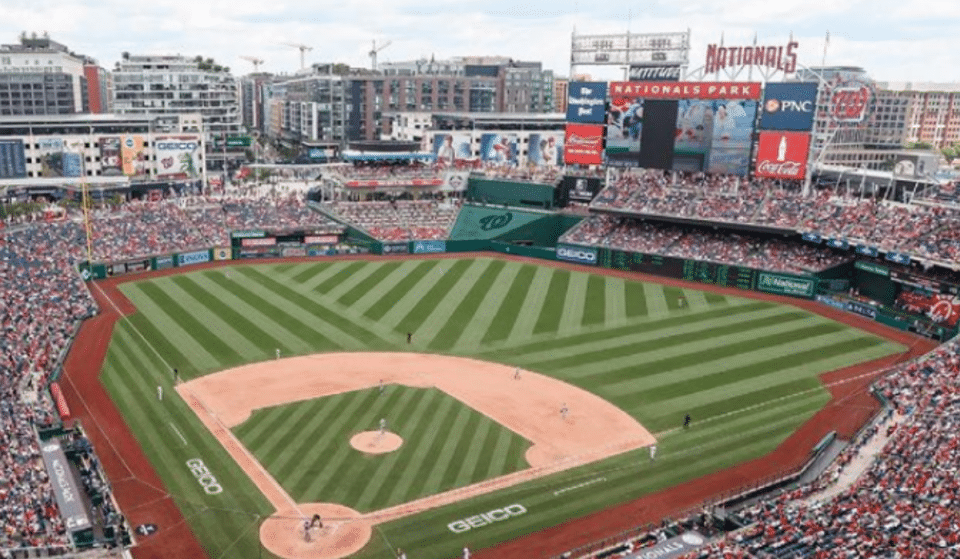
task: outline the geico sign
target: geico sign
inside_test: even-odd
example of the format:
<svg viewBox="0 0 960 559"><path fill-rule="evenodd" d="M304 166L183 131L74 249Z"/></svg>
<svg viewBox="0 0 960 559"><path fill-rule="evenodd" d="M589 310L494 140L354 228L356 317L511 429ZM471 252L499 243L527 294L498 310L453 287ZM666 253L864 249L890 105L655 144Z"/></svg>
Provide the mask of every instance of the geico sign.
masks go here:
<svg viewBox="0 0 960 559"><path fill-rule="evenodd" d="M521 504L514 504L501 508L495 509L490 511L452 522L447 525L449 530L455 533L462 533L473 529L478 528L525 514L527 511Z"/></svg>
<svg viewBox="0 0 960 559"><path fill-rule="evenodd" d="M589 262L595 262L597 259L597 254L594 252L585 250L563 247L557 249L557 254L559 257L572 259Z"/></svg>
<svg viewBox="0 0 960 559"><path fill-rule="evenodd" d="M198 142L158 142L156 146L158 150L183 150L192 151L198 148Z"/></svg>
<svg viewBox="0 0 960 559"><path fill-rule="evenodd" d="M209 471L201 459L195 458L187 461L186 464L194 476L207 494L213 495L222 493L223 489L214 476Z"/></svg>

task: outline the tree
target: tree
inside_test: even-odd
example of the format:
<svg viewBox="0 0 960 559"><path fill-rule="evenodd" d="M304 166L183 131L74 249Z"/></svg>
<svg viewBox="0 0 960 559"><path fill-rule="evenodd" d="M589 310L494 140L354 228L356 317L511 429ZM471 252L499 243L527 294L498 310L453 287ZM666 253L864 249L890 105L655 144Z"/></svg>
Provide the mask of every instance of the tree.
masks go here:
<svg viewBox="0 0 960 559"><path fill-rule="evenodd" d="M952 144L952 145L941 148L941 154L944 156L948 163L952 163L953 160L960 156L960 144Z"/></svg>
<svg viewBox="0 0 960 559"><path fill-rule="evenodd" d="M919 142L913 142L908 144L906 148L911 149L927 150L932 149L932 145L927 142L917 141Z"/></svg>

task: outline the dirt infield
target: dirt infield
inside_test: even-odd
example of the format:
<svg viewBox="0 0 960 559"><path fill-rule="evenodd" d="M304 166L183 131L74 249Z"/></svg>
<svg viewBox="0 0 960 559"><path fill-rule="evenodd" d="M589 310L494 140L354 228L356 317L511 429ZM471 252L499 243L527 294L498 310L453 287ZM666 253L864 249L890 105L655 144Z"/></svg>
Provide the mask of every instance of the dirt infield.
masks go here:
<svg viewBox="0 0 960 559"><path fill-rule="evenodd" d="M556 379L526 370L516 379L514 367L462 357L408 353L363 352L359 353L330 353L255 363L211 374L177 385L177 391L284 518L291 510L304 517L301 504L296 504L228 430L248 419L254 410L356 390L378 390L380 386L394 384L439 389L532 442L525 456L531 468L364 515L362 519L375 525L490 492L649 445L655 442L654 437L632 417L598 396ZM305 540L292 531L278 528L268 532L278 549L295 550L288 553L273 552L287 559L301 559ZM341 535L331 534L323 536L331 557L345 557L357 550L340 542ZM388 418L389 425L403 418ZM309 506L328 506L321 502ZM374 440L380 434L372 431Z"/></svg>
<svg viewBox="0 0 960 559"><path fill-rule="evenodd" d="M331 258L262 260L249 263L267 263L375 259L389 260L468 257L489 257L588 272L792 305L909 346L907 353L821 375L833 399L771 454L658 493L532 534L474 554L479 558L515 559L552 556L588 543L688 510L727 492L753 484L803 463L813 445L832 429L845 436L857 430L878 407L875 400L866 389L878 374L877 369L923 354L936 343L815 302L641 274L493 253L461 253L432 255L346 256ZM138 559L175 557L190 559L207 557L98 378L115 321L136 310L117 288L119 283L238 264L232 260L121 277L88 284L101 309L101 315L84 322L66 360L61 385L75 419L81 420L109 477L117 501L130 524L155 523L162 529L155 535L140 539L132 554Z"/></svg>

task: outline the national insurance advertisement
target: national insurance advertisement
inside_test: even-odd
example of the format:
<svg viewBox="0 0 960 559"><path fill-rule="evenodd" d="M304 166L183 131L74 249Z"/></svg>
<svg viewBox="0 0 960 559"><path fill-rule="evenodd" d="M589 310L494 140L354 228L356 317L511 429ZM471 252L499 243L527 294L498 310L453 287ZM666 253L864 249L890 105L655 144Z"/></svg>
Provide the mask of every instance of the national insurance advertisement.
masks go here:
<svg viewBox="0 0 960 559"><path fill-rule="evenodd" d="M40 138L38 142L37 155L41 168L40 177L81 177L83 170L82 157L83 143L76 141L68 141L62 138Z"/></svg>
<svg viewBox="0 0 960 559"><path fill-rule="evenodd" d="M768 83L764 89L764 94L760 122L760 129L771 130L810 131L813 127L818 89L818 83Z"/></svg>
<svg viewBox="0 0 960 559"><path fill-rule="evenodd" d="M537 133L529 135L528 155L527 157L528 163L536 166L551 167L562 164L561 156L563 151L563 136L559 133L555 133L543 134Z"/></svg>
<svg viewBox="0 0 960 559"><path fill-rule="evenodd" d="M518 159L518 143L516 134L483 134L481 137L481 157L484 162L505 166L516 166Z"/></svg>
<svg viewBox="0 0 960 559"><path fill-rule="evenodd" d="M25 178L27 174L25 160L24 144L22 140L0 140L0 179L6 179Z"/></svg>
<svg viewBox="0 0 960 559"><path fill-rule="evenodd" d="M141 177L147 174L145 150L145 143L143 137L138 135L128 135L122 137L121 144L121 160L123 175L130 177Z"/></svg>
<svg viewBox="0 0 960 559"><path fill-rule="evenodd" d="M155 139L154 148L156 159L156 166L157 178L174 179L185 179L196 178L200 172L201 143L196 136L160 136Z"/></svg>
<svg viewBox="0 0 960 559"><path fill-rule="evenodd" d="M468 160L473 159L471 145L471 138L469 134L449 133L442 133L434 136L433 141L433 152L436 157L437 162L441 162L450 165L454 164L457 160Z"/></svg>

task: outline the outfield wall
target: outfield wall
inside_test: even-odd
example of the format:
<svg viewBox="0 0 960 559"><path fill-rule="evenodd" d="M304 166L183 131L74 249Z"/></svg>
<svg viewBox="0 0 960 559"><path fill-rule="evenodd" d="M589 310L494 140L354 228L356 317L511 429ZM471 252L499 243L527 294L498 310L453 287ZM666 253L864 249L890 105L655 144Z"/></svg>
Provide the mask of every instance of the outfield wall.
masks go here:
<svg viewBox="0 0 960 559"><path fill-rule="evenodd" d="M886 305L868 305L854 299L845 297L835 290L837 279L807 276L658 255L625 251L603 247L558 243L554 247L516 244L500 239L442 240L388 242L365 239L342 238L335 235L289 235L285 237L270 237L261 231L233 232L232 246L206 249L112 262L81 263L77 266L84 280L99 279L132 273L193 265L213 261L284 257L318 257L351 254L372 254L381 255L454 253L488 251L648 274L700 283L819 301L839 309L866 317L886 325L943 341L957 334L959 328L951 328L898 311ZM565 216L545 215L545 219Z"/></svg>

